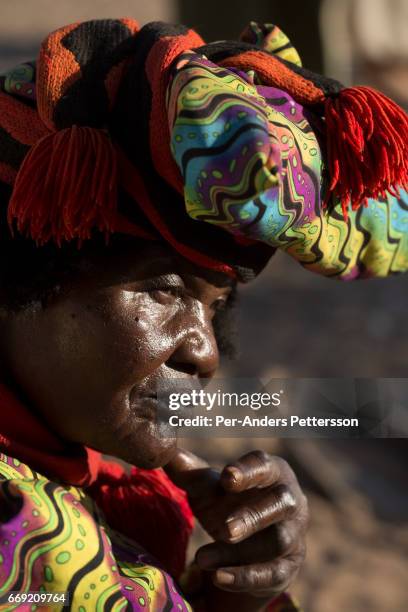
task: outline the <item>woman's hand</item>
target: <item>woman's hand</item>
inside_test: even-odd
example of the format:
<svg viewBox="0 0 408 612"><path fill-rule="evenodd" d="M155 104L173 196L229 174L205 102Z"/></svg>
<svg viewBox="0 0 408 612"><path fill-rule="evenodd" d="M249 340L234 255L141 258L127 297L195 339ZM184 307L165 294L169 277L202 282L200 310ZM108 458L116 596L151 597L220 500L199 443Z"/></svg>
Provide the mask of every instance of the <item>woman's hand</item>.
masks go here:
<svg viewBox="0 0 408 612"><path fill-rule="evenodd" d="M180 449L174 460L166 467L166 471L176 484L187 491L191 508L203 527L215 541L197 550L196 562L201 569L212 573L212 582L218 589L241 595L235 599L240 610L243 610L243 594L268 601L284 591L295 577L305 557L305 534L308 522L308 512L307 501L292 470L285 460L262 451L254 451L227 465L220 473L193 454ZM245 609L252 610L264 609L260 600L247 604Z"/></svg>

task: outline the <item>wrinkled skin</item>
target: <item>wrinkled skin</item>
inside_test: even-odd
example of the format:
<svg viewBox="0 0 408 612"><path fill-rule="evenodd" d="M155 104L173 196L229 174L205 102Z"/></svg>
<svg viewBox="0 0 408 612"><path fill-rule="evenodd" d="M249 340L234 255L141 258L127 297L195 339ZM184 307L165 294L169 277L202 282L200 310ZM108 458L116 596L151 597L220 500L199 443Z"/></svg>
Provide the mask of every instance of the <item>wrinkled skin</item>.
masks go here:
<svg viewBox="0 0 408 612"><path fill-rule="evenodd" d="M286 589L295 577L305 557L305 534L308 522L308 510L307 501L300 488L295 475L285 460L262 451L253 451L230 463L221 472L211 468L205 461L184 450L180 449L165 469L176 483L188 492L189 501L195 515L214 541L197 550L195 562L200 570L210 576L211 581L203 579L207 587L207 604L209 609L222 610L256 611L265 609L265 604ZM220 588L229 594L220 594Z"/></svg>
<svg viewBox="0 0 408 612"><path fill-rule="evenodd" d="M304 535L307 522L307 503L287 462L256 451L230 464L220 473L192 454L178 449L175 437L165 437L155 418L155 405L149 397L160 380L211 377L218 368L219 354L212 322L216 310L225 306L233 282L226 276L197 268L163 245L132 241L94 256L43 305L35 304L16 313L2 313L0 328L1 365L10 382L18 387L30 404L57 434L67 441L86 445L144 468L164 466L172 479L187 490L193 511L214 542L197 551L196 561L206 577L207 601L211 609L263 610L267 601L286 588L296 574L304 556Z"/></svg>

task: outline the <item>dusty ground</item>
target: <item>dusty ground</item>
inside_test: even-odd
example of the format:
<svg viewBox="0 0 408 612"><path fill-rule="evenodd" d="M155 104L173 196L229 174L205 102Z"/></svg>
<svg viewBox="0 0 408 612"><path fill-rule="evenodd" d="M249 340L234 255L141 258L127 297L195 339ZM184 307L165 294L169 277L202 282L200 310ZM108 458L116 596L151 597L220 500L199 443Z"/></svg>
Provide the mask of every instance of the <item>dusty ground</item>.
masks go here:
<svg viewBox="0 0 408 612"><path fill-rule="evenodd" d="M296 470L309 499L311 515L307 560L291 591L301 603L306 612L406 612L408 608L407 570L408 550L408 501L406 493L406 475L407 455L405 443L393 450L394 445L375 440L358 446L359 442L330 444L325 442L308 442L297 440L288 445L263 439L249 440L215 439L204 450L200 441L190 441L186 444L197 453L205 453L209 460L219 465L253 448L261 448L286 456ZM208 541L201 529L197 528L190 549L190 559L198 547Z"/></svg>

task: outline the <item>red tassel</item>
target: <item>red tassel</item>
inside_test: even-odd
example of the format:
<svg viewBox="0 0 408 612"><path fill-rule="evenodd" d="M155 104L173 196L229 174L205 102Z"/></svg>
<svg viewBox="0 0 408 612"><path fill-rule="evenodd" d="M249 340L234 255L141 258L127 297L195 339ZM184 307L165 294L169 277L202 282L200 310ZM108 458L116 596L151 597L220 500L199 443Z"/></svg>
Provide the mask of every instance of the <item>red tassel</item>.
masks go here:
<svg viewBox="0 0 408 612"><path fill-rule="evenodd" d="M10 227L15 219L18 231L27 235L41 245L52 239L60 246L63 240L78 238L80 242L90 237L92 229L96 228L108 235L113 229L117 204L117 164L115 150L107 134L102 130L86 127L73 126L48 135L39 140L29 151L17 175L8 210L8 222Z"/></svg>
<svg viewBox="0 0 408 612"><path fill-rule="evenodd" d="M369 87L357 87L342 90L337 98L328 98L325 103L325 115L327 131L328 155L331 182L326 203L333 193L340 199L345 218L350 204L353 210L367 204L368 198L376 198L384 196L387 191L394 195L398 195L398 187L406 188L408 184L408 116L397 104L383 94Z"/></svg>
<svg viewBox="0 0 408 612"><path fill-rule="evenodd" d="M87 491L94 499L105 515L107 523L113 528L133 539L162 564L164 568L172 576L178 579L185 567L187 545L193 528L193 517L185 492L178 488L161 469L147 470L132 467L130 475L126 474L118 464L104 461L97 480Z"/></svg>

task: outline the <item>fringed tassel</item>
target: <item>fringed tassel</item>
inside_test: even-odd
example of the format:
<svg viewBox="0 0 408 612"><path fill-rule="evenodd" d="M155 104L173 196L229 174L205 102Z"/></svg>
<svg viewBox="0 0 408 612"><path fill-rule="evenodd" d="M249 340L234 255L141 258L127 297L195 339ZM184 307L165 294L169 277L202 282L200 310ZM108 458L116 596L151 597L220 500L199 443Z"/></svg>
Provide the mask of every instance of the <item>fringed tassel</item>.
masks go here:
<svg viewBox="0 0 408 612"><path fill-rule="evenodd" d="M11 228L15 220L18 231L32 238L39 246L53 239L60 246L63 241L78 238L79 242L90 237L92 229L97 228L107 236L113 229L117 206L117 165L115 149L107 134L102 130L86 127L73 126L43 137L30 149L17 175L8 210L8 222Z"/></svg>
<svg viewBox="0 0 408 612"><path fill-rule="evenodd" d="M394 195L398 194L398 187L406 188L408 181L408 118L405 112L393 101L381 93L369 87L356 87L342 90L336 98L328 98L325 104L325 117L326 121L328 154L331 181L327 200L333 193L340 199L346 219L349 206L354 210L367 203L368 198L376 198L384 196L387 191Z"/></svg>
<svg viewBox="0 0 408 612"><path fill-rule="evenodd" d="M130 475L125 474L120 466L114 463L104 462L97 480L87 491L94 499L105 515L107 522L110 526L131 538L144 547L146 551L155 557L173 577L178 578L184 569L186 558L186 550L193 526L193 517L185 492L178 488L161 469L147 470L132 467Z"/></svg>

